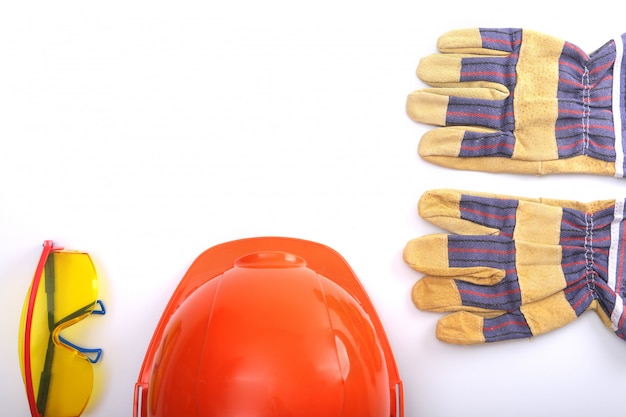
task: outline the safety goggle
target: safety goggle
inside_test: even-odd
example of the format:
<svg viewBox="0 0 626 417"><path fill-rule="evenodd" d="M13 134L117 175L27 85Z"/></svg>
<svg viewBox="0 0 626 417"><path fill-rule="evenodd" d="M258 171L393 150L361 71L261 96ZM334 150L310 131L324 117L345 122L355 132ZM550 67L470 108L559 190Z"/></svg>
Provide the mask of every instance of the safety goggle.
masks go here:
<svg viewBox="0 0 626 417"><path fill-rule="evenodd" d="M62 331L93 314L105 314L104 305L97 298L97 277L94 265L87 253L75 251L67 251L53 245L52 241L44 241L43 251L25 301L20 324L19 350L21 370L27 394L30 410L33 417L48 417L79 416L85 408L91 395L94 378L92 364L99 361L102 349L83 349L60 335Z"/></svg>

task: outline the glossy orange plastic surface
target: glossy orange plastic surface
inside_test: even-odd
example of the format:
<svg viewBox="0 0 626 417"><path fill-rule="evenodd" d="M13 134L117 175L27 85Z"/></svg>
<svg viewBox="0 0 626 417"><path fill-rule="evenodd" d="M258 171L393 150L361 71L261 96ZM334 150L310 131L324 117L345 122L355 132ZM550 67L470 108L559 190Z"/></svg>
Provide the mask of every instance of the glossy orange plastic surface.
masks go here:
<svg viewBox="0 0 626 417"><path fill-rule="evenodd" d="M209 249L199 256L186 273L167 306L148 349L135 390L134 417L215 416L226 417L313 416L376 417L399 416L403 414L402 386L390 346L376 312L358 280L344 259L330 248L313 242L290 238L268 237L246 239L225 243Z"/></svg>

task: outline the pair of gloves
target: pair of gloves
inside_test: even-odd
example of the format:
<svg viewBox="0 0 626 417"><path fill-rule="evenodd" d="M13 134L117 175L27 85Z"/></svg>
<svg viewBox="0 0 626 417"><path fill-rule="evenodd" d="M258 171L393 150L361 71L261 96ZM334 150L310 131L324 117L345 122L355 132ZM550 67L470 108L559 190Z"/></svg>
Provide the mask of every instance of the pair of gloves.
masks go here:
<svg viewBox="0 0 626 417"><path fill-rule="evenodd" d="M566 325L588 310L596 311L604 323L620 337L626 339L626 317L624 309L626 267L625 200L610 200L587 203L549 199L535 199L451 190L427 191L418 202L420 216L451 233L424 236L408 242L404 251L404 262L425 275L414 286L411 297L419 309L449 313L438 321L437 336L442 341L459 344L482 343L538 335ZM589 56L573 44L538 32L516 29L470 29L447 32L437 40L440 53L421 59L416 75L430 87L408 94L407 113L414 121L439 126L426 133L420 141L419 154L429 162L454 169L533 174L582 173L623 177L625 173L624 151L626 136L626 61L623 57L626 34L607 43Z"/></svg>

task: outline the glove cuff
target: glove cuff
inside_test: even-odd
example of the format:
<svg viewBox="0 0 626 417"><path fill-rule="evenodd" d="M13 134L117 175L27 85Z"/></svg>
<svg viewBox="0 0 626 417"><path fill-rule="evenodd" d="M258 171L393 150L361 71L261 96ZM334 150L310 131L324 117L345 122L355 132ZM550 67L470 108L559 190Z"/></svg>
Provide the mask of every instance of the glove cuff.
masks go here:
<svg viewBox="0 0 626 417"><path fill-rule="evenodd" d="M612 101L615 136L615 151L616 155L615 166L615 177L624 177L626 169L624 154L626 147L626 104L625 100L626 92L626 59L624 59L624 48L626 37L626 33L614 39L616 54L613 70L613 94Z"/></svg>
<svg viewBox="0 0 626 417"><path fill-rule="evenodd" d="M612 323L614 331L623 338L626 338L624 326L624 301L622 298L624 284L624 279L626 274L623 269L625 245L626 245L623 227L625 217L626 201L618 199L615 202L613 222L611 224L611 241L609 251L607 282L611 295L604 301L607 305L603 306Z"/></svg>

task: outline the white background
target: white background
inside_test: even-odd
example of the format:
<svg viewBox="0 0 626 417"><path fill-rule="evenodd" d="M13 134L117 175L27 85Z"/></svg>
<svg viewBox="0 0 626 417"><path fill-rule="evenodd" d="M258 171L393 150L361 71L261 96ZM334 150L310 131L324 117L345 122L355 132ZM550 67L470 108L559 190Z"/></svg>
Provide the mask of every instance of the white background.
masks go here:
<svg viewBox="0 0 626 417"><path fill-rule="evenodd" d="M403 264L400 253L409 239L438 230L419 218L415 209L420 194L427 189L445 187L513 194L588 200L626 196L626 182L615 178L569 175L540 177L459 172L427 164L415 154L419 138L429 128L410 121L403 110L407 93L423 86L413 73L420 57L435 52L436 38L444 31L464 27L527 27L560 36L591 52L625 29L620 2L567 3L550 12L537 2L505 3L498 1L323 1L309 2L240 0L218 2L106 1L13 2L0 8L0 301L0 346L1 416L27 416L28 409L18 365L17 338L20 312L44 239L91 253L97 268L108 315L91 319L81 344L104 347L95 395L84 415L94 417L131 416L134 385L152 332L174 288L195 257L210 246L239 238L269 235L289 236L317 241L338 250L356 271L372 299L387 330L404 383L406 416L574 416L622 413L626 379L626 344L603 326L594 313L588 313L569 326L537 338L470 347L447 345L434 338L437 314L418 311L410 302L410 289L420 275Z"/></svg>

